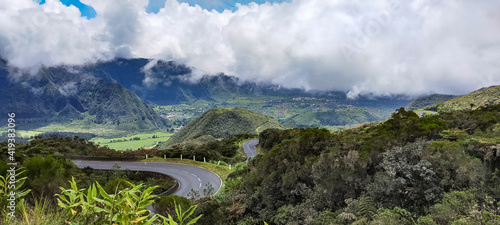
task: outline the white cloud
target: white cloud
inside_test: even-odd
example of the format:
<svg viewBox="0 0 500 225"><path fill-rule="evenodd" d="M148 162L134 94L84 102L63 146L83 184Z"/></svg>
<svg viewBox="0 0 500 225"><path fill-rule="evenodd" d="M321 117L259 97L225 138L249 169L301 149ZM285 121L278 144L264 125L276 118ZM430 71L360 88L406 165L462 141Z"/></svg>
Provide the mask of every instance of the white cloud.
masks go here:
<svg viewBox="0 0 500 225"><path fill-rule="evenodd" d="M70 96L76 94L78 91L78 87L76 82L70 81L72 82L67 82L63 84L58 87L58 91L63 95L66 96Z"/></svg>
<svg viewBox="0 0 500 225"><path fill-rule="evenodd" d="M23 68L35 68L41 65L82 64L119 57L141 57L176 61L197 69L194 74L215 73L222 72L240 77L244 80L271 82L287 87L296 87L319 90L347 90L352 98L365 92L378 95L405 94L415 95L433 92L463 94L481 87L500 83L500 3L496 1L445 1L429 0L401 1L383 0L373 1L331 0L295 0L281 4L239 5L235 12L225 11L221 13L205 10L172 0L167 0L164 8L156 14L146 13L147 0L123 0L119 1L83 0L84 4L94 7L98 16L90 20L83 19L76 7L67 7L55 0L49 0L41 6L30 0L19 0L14 3L0 4L0 53L11 65Z"/></svg>

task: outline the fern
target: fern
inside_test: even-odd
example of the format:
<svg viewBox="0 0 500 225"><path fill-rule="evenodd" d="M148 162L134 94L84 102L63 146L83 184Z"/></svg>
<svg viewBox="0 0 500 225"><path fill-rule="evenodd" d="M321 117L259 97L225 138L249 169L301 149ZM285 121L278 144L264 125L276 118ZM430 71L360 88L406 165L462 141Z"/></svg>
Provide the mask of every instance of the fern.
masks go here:
<svg viewBox="0 0 500 225"><path fill-rule="evenodd" d="M372 219L373 215L375 215L377 211L377 209L375 206L373 199L370 197L362 197L358 199L358 205L357 214L363 218Z"/></svg>

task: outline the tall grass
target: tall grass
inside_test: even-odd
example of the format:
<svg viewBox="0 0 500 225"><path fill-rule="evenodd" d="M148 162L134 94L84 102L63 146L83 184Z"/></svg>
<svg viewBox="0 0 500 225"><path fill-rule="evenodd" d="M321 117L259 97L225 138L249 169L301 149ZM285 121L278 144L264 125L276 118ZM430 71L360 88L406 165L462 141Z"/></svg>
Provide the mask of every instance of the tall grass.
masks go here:
<svg viewBox="0 0 500 225"><path fill-rule="evenodd" d="M14 218L7 215L7 211L4 210L1 214L1 225L31 225L35 224L40 225L46 225L65 224L65 221L63 213L58 206L51 204L49 200L43 197L41 198L35 199L33 204L24 203L24 204L18 206L19 213Z"/></svg>

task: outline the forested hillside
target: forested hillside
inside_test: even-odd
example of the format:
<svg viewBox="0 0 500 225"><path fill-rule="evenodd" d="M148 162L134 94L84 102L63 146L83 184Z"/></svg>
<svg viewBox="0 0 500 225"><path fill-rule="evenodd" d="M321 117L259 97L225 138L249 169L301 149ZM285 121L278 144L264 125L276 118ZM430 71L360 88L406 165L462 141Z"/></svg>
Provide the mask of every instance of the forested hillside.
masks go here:
<svg viewBox="0 0 500 225"><path fill-rule="evenodd" d="M476 91L464 96L447 101L438 104L429 108L433 110L437 110L439 112L447 112L459 110L465 110L476 109L483 106L491 105L500 104L500 86L492 86L494 87L484 88Z"/></svg>
<svg viewBox="0 0 500 225"><path fill-rule="evenodd" d="M312 112L304 114L300 114L292 117L286 120L284 124L291 127L311 127L309 128L328 126L341 126L361 124L362 123L372 121L380 120L384 117L373 114L364 109L360 108L350 109L335 110L323 112Z"/></svg>
<svg viewBox="0 0 500 225"><path fill-rule="evenodd" d="M165 148L171 145L199 138L211 139L216 138L216 139L230 137L239 134L248 133L257 134L266 129L271 128L281 128L281 125L276 121L264 115L253 112L249 110L240 108L224 109L217 109L219 108L209 110L191 121L168 140L161 144L159 148Z"/></svg>
<svg viewBox="0 0 500 225"><path fill-rule="evenodd" d="M265 130L260 136L260 146L264 153L251 162L247 169L235 174L229 182L233 186L226 191L240 202L238 210L226 211L222 224L230 224L227 219L233 217L232 221L244 221L237 224L260 224L256 221L267 221L271 224L430 224L498 224L500 220L500 181L499 177L500 161L500 106L496 105L472 111L461 111L445 113L441 115L422 118L401 108L387 121L380 125L331 133L324 129Z"/></svg>
<svg viewBox="0 0 500 225"><path fill-rule="evenodd" d="M411 111L421 109L438 104L439 103L453 99L459 97L459 96L452 95L432 94L433 95L429 95L415 99L406 106L406 110Z"/></svg>

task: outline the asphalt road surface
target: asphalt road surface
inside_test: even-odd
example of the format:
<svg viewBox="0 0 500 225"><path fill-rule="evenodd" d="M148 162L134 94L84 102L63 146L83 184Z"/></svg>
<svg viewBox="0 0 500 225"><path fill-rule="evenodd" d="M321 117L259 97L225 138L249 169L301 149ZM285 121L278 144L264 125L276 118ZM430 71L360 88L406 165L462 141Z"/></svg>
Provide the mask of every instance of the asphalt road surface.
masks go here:
<svg viewBox="0 0 500 225"><path fill-rule="evenodd" d="M245 142L243 145L243 149L245 153L247 156L246 162L248 163L249 159L256 156L257 154L257 150L256 152L255 147L259 142L259 140L252 140Z"/></svg>
<svg viewBox="0 0 500 225"><path fill-rule="evenodd" d="M180 196L188 197L188 193L190 193L192 189L199 191L200 197L204 197L204 190L207 184L211 184L214 189L214 194L219 190L222 185L222 181L219 176L212 172L199 167L174 163L150 162L130 162L108 161L88 161L72 160L79 168L90 167L95 169L110 170L115 165L119 165L121 170L125 170L128 169L134 171L147 171L156 172L167 175L175 179L180 185L179 189L172 194Z"/></svg>

